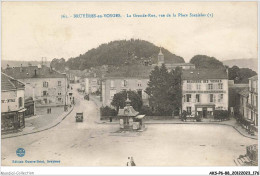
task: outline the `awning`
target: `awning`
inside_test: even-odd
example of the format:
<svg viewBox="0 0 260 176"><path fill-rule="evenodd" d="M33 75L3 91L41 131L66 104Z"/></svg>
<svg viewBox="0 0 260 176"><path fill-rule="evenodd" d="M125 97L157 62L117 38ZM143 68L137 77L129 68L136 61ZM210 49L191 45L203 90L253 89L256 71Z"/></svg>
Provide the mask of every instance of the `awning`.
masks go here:
<svg viewBox="0 0 260 176"><path fill-rule="evenodd" d="M24 112L28 109L24 108L18 111L19 112Z"/></svg>
<svg viewBox="0 0 260 176"><path fill-rule="evenodd" d="M134 118L141 119L145 117L145 115L138 115Z"/></svg>

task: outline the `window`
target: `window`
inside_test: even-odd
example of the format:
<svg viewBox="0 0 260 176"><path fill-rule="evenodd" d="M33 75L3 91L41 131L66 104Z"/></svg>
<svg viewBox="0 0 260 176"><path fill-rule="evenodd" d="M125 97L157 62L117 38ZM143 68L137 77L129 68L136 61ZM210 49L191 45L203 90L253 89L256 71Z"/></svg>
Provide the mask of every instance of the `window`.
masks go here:
<svg viewBox="0 0 260 176"><path fill-rule="evenodd" d="M214 100L214 95L213 94L209 94L210 98L210 102L213 102Z"/></svg>
<svg viewBox="0 0 260 176"><path fill-rule="evenodd" d="M187 84L187 90L191 90L192 88L192 84Z"/></svg>
<svg viewBox="0 0 260 176"><path fill-rule="evenodd" d="M186 102L186 96L184 94L183 98L183 102Z"/></svg>
<svg viewBox="0 0 260 176"><path fill-rule="evenodd" d="M58 101L61 102L63 100L60 98L58 98Z"/></svg>
<svg viewBox="0 0 260 176"><path fill-rule="evenodd" d="M200 90L201 89L201 85L199 84L196 85L197 90Z"/></svg>
<svg viewBox="0 0 260 176"><path fill-rule="evenodd" d="M116 90L110 90L110 99L114 99L113 98L116 93Z"/></svg>
<svg viewBox="0 0 260 176"><path fill-rule="evenodd" d="M200 102L200 94L196 94L196 102Z"/></svg>
<svg viewBox="0 0 260 176"><path fill-rule="evenodd" d="M191 100L191 94L187 94L186 96L187 100L186 102L190 102Z"/></svg>
<svg viewBox="0 0 260 176"><path fill-rule="evenodd" d="M47 91L43 91L43 96L47 96L48 95Z"/></svg>
<svg viewBox="0 0 260 176"><path fill-rule="evenodd" d="M219 97L218 102L223 102L223 94L219 94Z"/></svg>
<svg viewBox="0 0 260 176"><path fill-rule="evenodd" d="M140 81L139 79L137 83L139 88L140 86L141 88L142 84L141 79Z"/></svg>
<svg viewBox="0 0 260 176"><path fill-rule="evenodd" d="M223 83L218 83L218 89L223 89Z"/></svg>
<svg viewBox="0 0 260 176"><path fill-rule="evenodd" d="M19 97L19 108L23 106L23 98L21 97Z"/></svg>
<svg viewBox="0 0 260 176"><path fill-rule="evenodd" d="M43 83L43 87L48 87L48 82L44 81Z"/></svg>
<svg viewBox="0 0 260 176"><path fill-rule="evenodd" d="M208 84L208 90L212 90L213 88L213 84Z"/></svg>
<svg viewBox="0 0 260 176"><path fill-rule="evenodd" d="M110 84L111 82L111 87L114 88L115 87L114 84L114 80L111 80Z"/></svg>
<svg viewBox="0 0 260 176"><path fill-rule="evenodd" d="M187 115L188 113L190 116L191 112L191 107L186 107L187 111Z"/></svg>
<svg viewBox="0 0 260 176"><path fill-rule="evenodd" d="M61 92L58 92L58 95L61 96Z"/></svg>
<svg viewBox="0 0 260 176"><path fill-rule="evenodd" d="M61 81L58 81L58 86L61 86Z"/></svg>

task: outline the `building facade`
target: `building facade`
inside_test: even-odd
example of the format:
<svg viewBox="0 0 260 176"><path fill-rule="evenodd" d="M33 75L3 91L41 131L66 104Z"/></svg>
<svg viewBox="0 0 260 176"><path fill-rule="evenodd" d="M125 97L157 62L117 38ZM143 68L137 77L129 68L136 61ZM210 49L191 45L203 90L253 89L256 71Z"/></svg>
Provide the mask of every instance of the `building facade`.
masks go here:
<svg viewBox="0 0 260 176"><path fill-rule="evenodd" d="M85 77L85 93L90 94L100 91L101 91L101 78L100 74L98 77L96 73L94 73L89 75L88 75L86 79Z"/></svg>
<svg viewBox="0 0 260 176"><path fill-rule="evenodd" d="M25 85L22 83L7 75L3 73L1 75L1 131L4 132L12 131L20 129L24 127L25 125L24 118L26 109L24 107L25 98L24 100L25 90Z"/></svg>
<svg viewBox="0 0 260 176"><path fill-rule="evenodd" d="M258 75L257 75L250 78L249 79L249 90L248 103L247 108L248 106L248 119L250 119L255 126L258 126Z"/></svg>
<svg viewBox="0 0 260 176"><path fill-rule="evenodd" d="M228 110L228 78L226 70L220 70L194 69L189 70L183 70L182 79L182 92L183 96L182 101L182 111L186 111L189 114L194 116L196 115L200 115L205 118L210 117L214 115L214 110Z"/></svg>
<svg viewBox="0 0 260 176"><path fill-rule="evenodd" d="M147 87L149 80L149 76L152 69L152 67L146 66L134 66L133 68L131 67L121 67L120 70L117 70L113 72L106 74L106 75L102 80L102 102L103 106L111 106L111 103L115 94L124 91L130 90L135 91L142 97L143 103L144 105L148 105L148 95L144 92Z"/></svg>
<svg viewBox="0 0 260 176"><path fill-rule="evenodd" d="M25 84L25 97L26 99L30 97L32 97L35 102L36 107L45 106L61 106L66 104L67 102L67 81L66 74L62 74L56 71L51 68L41 65L42 66L15 67L11 68L7 68L3 71L7 74Z"/></svg>
<svg viewBox="0 0 260 176"><path fill-rule="evenodd" d="M239 105L238 110L239 108L239 113L242 117L243 118L247 120L251 120L247 117L249 117L248 112L249 114L248 107L248 101L249 93L248 88L246 88L242 90L238 93L239 95Z"/></svg>

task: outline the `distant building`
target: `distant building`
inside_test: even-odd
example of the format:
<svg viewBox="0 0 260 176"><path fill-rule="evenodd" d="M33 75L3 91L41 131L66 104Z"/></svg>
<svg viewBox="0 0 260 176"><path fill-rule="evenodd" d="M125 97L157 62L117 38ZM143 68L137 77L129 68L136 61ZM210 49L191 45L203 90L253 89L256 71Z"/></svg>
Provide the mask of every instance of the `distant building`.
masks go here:
<svg viewBox="0 0 260 176"><path fill-rule="evenodd" d="M98 91L101 91L101 76L96 74L97 73L92 73L94 74L90 74L86 77L88 78L85 78L85 93L89 94L94 93Z"/></svg>
<svg viewBox="0 0 260 176"><path fill-rule="evenodd" d="M246 90L248 91L248 84L234 84L234 80L228 80L229 84L228 83L229 91L229 106L230 112L231 112L235 113L232 115L236 116L240 114L242 115L242 110L243 106L241 105L245 104L240 102L241 98L241 96L245 96Z"/></svg>
<svg viewBox="0 0 260 176"><path fill-rule="evenodd" d="M25 84L25 97L26 99L30 97L32 97L36 104L36 106L58 106L65 105L65 104L67 100L67 79L65 74L62 74L54 70L53 69L43 65L38 65L40 66L29 66L25 67L21 66L21 67L6 68L3 72Z"/></svg>
<svg viewBox="0 0 260 176"><path fill-rule="evenodd" d="M258 126L258 75L252 76L254 77L249 78L249 88L248 105L248 118L252 121L255 126Z"/></svg>
<svg viewBox="0 0 260 176"><path fill-rule="evenodd" d="M161 47L158 55L158 63L153 65L153 66L157 66L161 67L164 63L168 71L176 69L178 67L182 68L183 69L195 69L195 65L190 63L177 63L173 61L167 60L164 59L164 55L161 50Z"/></svg>
<svg viewBox="0 0 260 176"><path fill-rule="evenodd" d="M24 100L25 90L25 85L19 81L3 73L1 75L1 131L4 132L12 131L17 130L24 127L25 125L24 118L26 109L24 108L24 104L25 98Z"/></svg>
<svg viewBox="0 0 260 176"><path fill-rule="evenodd" d="M148 84L149 78L150 73L153 68L154 67L146 66L129 66L125 67L121 67L117 70L107 73L104 77L102 81L102 102L103 106L110 106L112 101L115 94L120 92L129 90L136 91L142 98L144 104L148 105L148 96L145 92L145 90Z"/></svg>
<svg viewBox="0 0 260 176"><path fill-rule="evenodd" d="M182 110L185 110L188 114L195 115L200 115L203 117L208 117L213 116L214 110L228 110L228 78L226 70L218 69L220 70L204 69L191 69L189 70L183 70L182 79L182 91L183 95L182 102Z"/></svg>
<svg viewBox="0 0 260 176"><path fill-rule="evenodd" d="M249 87L245 88L239 92L238 91L239 97L239 102L238 100L239 105L238 107L239 113L242 117L243 118L250 121L249 117L248 119L249 115L248 106L248 102L249 92L248 88Z"/></svg>
<svg viewBox="0 0 260 176"><path fill-rule="evenodd" d="M87 70L70 70L67 68L65 72L66 72L67 77L69 81L69 83L79 83L83 81L87 74Z"/></svg>

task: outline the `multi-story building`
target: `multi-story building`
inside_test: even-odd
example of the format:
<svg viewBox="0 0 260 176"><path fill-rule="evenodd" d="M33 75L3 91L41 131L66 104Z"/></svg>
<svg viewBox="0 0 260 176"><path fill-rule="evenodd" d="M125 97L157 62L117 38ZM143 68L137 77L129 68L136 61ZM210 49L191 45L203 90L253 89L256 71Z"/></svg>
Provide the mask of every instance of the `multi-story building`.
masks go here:
<svg viewBox="0 0 260 176"><path fill-rule="evenodd" d="M90 74L86 77L88 78L85 78L85 93L89 94L94 93L98 91L101 91L101 76L96 74L97 73L92 73L94 74Z"/></svg>
<svg viewBox="0 0 260 176"><path fill-rule="evenodd" d="M254 77L249 78L249 88L248 105L248 119L250 119L256 127L257 125L258 127L258 75L252 76Z"/></svg>
<svg viewBox="0 0 260 176"><path fill-rule="evenodd" d="M238 92L239 98L238 107L239 113L242 117L243 118L247 120L249 120L248 117L249 117L248 114L249 113L248 108L248 101L249 93L248 88L249 87L245 88L242 90Z"/></svg>
<svg viewBox="0 0 260 176"><path fill-rule="evenodd" d="M3 73L1 75L1 131L4 132L10 131L17 130L24 127L25 126L24 119L25 111L24 104L25 98L24 100L25 89L25 85L19 81L18 81L11 77Z"/></svg>
<svg viewBox="0 0 260 176"><path fill-rule="evenodd" d="M36 106L60 106L65 105L66 102L67 104L67 81L66 74L62 74L54 70L53 69L43 65L38 65L40 66L17 67L7 68L3 72L25 84L25 98L32 97L35 102Z"/></svg>
<svg viewBox="0 0 260 176"><path fill-rule="evenodd" d="M139 65L141 66L134 66L132 67L130 66L118 68L121 70L116 70L105 75L102 81L102 102L103 106L110 106L111 103L115 94L120 92L130 90L135 91L142 97L143 103L143 104L148 105L148 96L145 92L145 90L148 84L149 78L150 73L153 68L149 66L145 66Z"/></svg>
<svg viewBox="0 0 260 176"><path fill-rule="evenodd" d="M203 117L208 117L213 116L214 110L228 110L228 77L226 69L215 69L217 70L211 69L212 70L206 69L191 69L189 70L183 70L182 79L182 92L183 96L182 101L182 111L185 110L188 114L195 115L200 115Z"/></svg>

